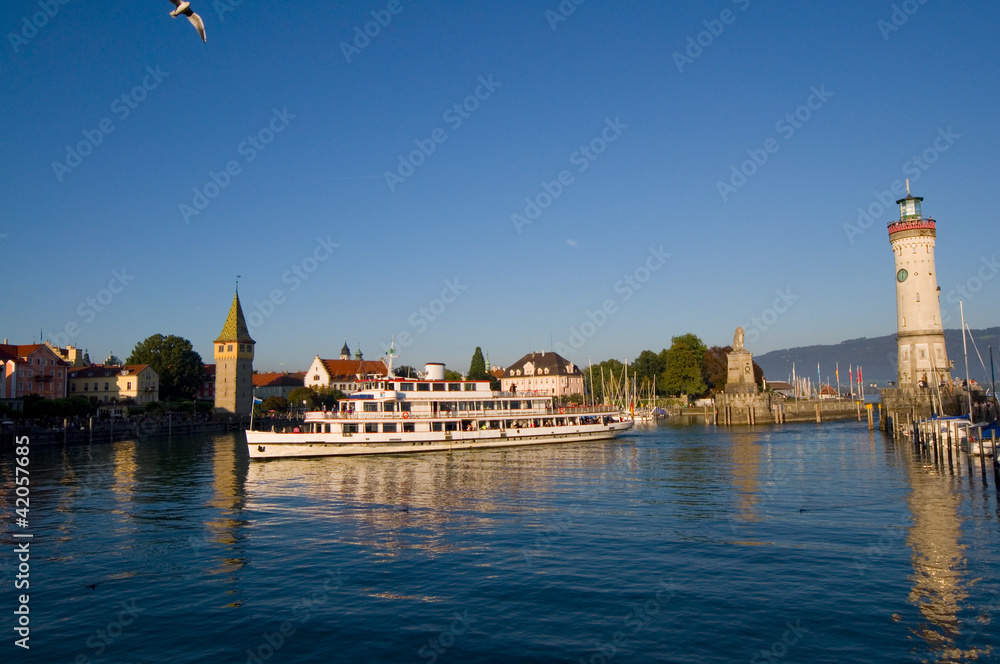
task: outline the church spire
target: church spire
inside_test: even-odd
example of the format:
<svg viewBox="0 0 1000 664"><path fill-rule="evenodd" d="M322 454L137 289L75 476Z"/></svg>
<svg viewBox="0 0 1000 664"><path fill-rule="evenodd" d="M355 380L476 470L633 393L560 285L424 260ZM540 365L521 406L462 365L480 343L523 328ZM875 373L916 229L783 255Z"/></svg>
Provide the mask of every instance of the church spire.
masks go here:
<svg viewBox="0 0 1000 664"><path fill-rule="evenodd" d="M256 343L250 336L239 298L237 289L228 315L219 337L215 341L215 343L224 342Z"/></svg>

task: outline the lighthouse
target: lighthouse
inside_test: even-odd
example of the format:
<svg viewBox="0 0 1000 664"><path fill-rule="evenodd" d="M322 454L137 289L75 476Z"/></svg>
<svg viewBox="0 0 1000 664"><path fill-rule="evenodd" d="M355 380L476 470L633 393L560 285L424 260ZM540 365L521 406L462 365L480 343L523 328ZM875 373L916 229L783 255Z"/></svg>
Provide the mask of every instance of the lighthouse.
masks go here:
<svg viewBox="0 0 1000 664"><path fill-rule="evenodd" d="M937 386L943 381L950 381L950 364L947 357L940 307L940 295L935 266L936 221L922 216L921 205L924 198L911 195L907 181L907 196L899 200L900 219L888 224L889 239L894 255L896 288L898 361L897 384L900 389Z"/></svg>

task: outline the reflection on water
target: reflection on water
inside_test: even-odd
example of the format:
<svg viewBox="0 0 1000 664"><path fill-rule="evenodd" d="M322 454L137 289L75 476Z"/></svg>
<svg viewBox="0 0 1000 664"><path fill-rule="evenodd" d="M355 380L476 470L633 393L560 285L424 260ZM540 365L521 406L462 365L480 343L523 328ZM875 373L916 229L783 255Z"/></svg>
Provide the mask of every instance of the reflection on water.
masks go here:
<svg viewBox="0 0 1000 664"><path fill-rule="evenodd" d="M989 649L984 650L971 645L963 648L963 622L959 614L965 609L972 581L968 577L960 509L963 498L958 492L962 484L961 479L944 475L939 468L925 465L914 457L908 471L911 490L907 500L912 520L906 542L911 551L913 571L909 601L916 605L927 622L912 629L924 641L937 661L958 662L989 654Z"/></svg>
<svg viewBox="0 0 1000 664"><path fill-rule="evenodd" d="M734 486L738 492L737 504L738 516L741 520L751 522L758 521L760 517L756 509L761 497L760 480L762 448L759 444L760 435L749 428L745 430L734 430L730 431L733 480Z"/></svg>
<svg viewBox="0 0 1000 664"><path fill-rule="evenodd" d="M488 531L496 514L529 513L546 509L534 506L539 497L550 494L560 486L599 481L608 473L620 474L636 464L633 446L603 441L574 445L553 445L507 450L473 450L426 454L288 459L250 464L247 476L248 506L254 509L287 509L318 522L348 520L352 527L341 529L343 539L392 557L405 547L441 552L455 549L447 531L462 527ZM308 495L308 505L296 499Z"/></svg>

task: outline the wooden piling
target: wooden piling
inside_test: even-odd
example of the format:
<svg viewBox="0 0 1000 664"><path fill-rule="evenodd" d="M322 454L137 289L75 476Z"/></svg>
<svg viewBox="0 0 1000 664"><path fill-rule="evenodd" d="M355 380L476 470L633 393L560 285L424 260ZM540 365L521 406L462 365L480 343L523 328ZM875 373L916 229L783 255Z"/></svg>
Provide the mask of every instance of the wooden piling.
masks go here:
<svg viewBox="0 0 1000 664"><path fill-rule="evenodd" d="M815 406L816 421L817 423L821 423L822 419L821 418L821 410L820 405L818 402Z"/></svg>

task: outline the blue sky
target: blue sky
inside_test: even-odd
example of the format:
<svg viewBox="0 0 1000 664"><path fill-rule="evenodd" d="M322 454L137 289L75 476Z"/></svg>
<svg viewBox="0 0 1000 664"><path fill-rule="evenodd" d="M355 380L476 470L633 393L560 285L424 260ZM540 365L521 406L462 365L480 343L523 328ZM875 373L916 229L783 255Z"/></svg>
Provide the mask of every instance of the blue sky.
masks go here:
<svg viewBox="0 0 1000 664"><path fill-rule="evenodd" d="M107 2L99 12L82 0L11 0L0 7L5 132L0 133L0 247L2 336L21 344L47 338L88 348L93 360L127 352L150 333L178 334L191 340L207 362L230 304L236 275L262 370L304 369L314 355L335 357L344 340L374 359L395 334L400 364L440 361L464 371L476 345L502 366L531 350L562 349L579 364L669 347L671 336L693 331L710 345L730 343L736 325L747 327L747 346L756 352L895 332L893 263L884 225L897 217L891 185L909 176L926 214L938 220L937 266L943 306L956 328L959 296L972 327L996 326L1000 292L996 263L997 215L1000 8L992 3L924 2L767 3L751 0L693 3L373 1L336 3L194 2L207 28L207 45L168 2ZM859 207L876 214L859 225Z"/></svg>

